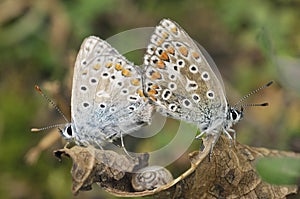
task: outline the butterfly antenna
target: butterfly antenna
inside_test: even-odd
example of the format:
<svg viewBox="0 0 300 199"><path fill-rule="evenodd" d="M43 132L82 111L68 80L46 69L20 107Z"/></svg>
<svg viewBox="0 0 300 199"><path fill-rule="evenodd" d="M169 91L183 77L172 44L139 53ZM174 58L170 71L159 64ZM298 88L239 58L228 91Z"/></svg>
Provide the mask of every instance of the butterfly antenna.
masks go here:
<svg viewBox="0 0 300 199"><path fill-rule="evenodd" d="M33 128L32 127L31 132L37 132L49 129L53 128L58 127L64 126L66 124L55 124L57 125L53 125L41 128Z"/></svg>
<svg viewBox="0 0 300 199"><path fill-rule="evenodd" d="M246 99L252 95L257 93L263 89L264 89L268 87L273 84L273 81L271 81L266 84L258 88L257 89L252 91L248 94L242 97L233 107L237 107L240 104ZM263 103L261 104L248 104L242 105L242 107L255 106L268 106L268 103Z"/></svg>
<svg viewBox="0 0 300 199"><path fill-rule="evenodd" d="M269 103L265 102L266 103L254 104L242 104L241 107L244 107L242 108L247 107L261 106L269 106Z"/></svg>
<svg viewBox="0 0 300 199"><path fill-rule="evenodd" d="M49 98L41 89L38 85L35 85L35 90L41 94L49 103L53 106L64 119L68 124L69 122L69 121L63 113L59 108L54 102L54 101ZM54 125L53 125L52 128L56 126ZM46 129L48 129L48 127L47 127L44 128ZM44 130L44 129L43 127L42 129Z"/></svg>

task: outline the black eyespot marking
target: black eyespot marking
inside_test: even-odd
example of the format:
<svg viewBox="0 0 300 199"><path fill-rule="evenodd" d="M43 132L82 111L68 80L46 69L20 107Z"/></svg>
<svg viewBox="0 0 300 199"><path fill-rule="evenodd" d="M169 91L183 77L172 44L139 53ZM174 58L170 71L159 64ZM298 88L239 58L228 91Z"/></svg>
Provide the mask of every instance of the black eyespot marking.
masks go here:
<svg viewBox="0 0 300 199"><path fill-rule="evenodd" d="M85 102L83 104L84 107L88 107L89 105L89 103Z"/></svg>
<svg viewBox="0 0 300 199"><path fill-rule="evenodd" d="M129 99L133 101L137 101L138 98L134 96L129 96Z"/></svg>
<svg viewBox="0 0 300 199"><path fill-rule="evenodd" d="M164 98L167 98L170 94L171 92L170 91L166 91L165 93L164 91Z"/></svg>
<svg viewBox="0 0 300 199"><path fill-rule="evenodd" d="M195 83L191 83L190 82L189 87L193 88L197 87L197 84Z"/></svg>
<svg viewBox="0 0 300 199"><path fill-rule="evenodd" d="M198 68L194 65L191 65L189 69L190 69L190 72L194 73L198 72Z"/></svg>
<svg viewBox="0 0 300 199"><path fill-rule="evenodd" d="M177 46L175 47L181 47L183 45L179 43L174 44Z"/></svg>
<svg viewBox="0 0 300 199"><path fill-rule="evenodd" d="M160 56L163 52L163 50L161 49L160 50L159 48L158 53Z"/></svg>
<svg viewBox="0 0 300 199"><path fill-rule="evenodd" d="M207 96L209 99L213 99L214 97L214 92L210 90L207 92Z"/></svg>
<svg viewBox="0 0 300 199"><path fill-rule="evenodd" d="M183 100L184 105L187 107L191 105L191 102L189 100L185 99L186 100Z"/></svg>
<svg viewBox="0 0 300 199"><path fill-rule="evenodd" d="M165 100L167 100L171 97L172 93L170 90L166 89L165 89L162 94L162 98Z"/></svg>
<svg viewBox="0 0 300 199"><path fill-rule="evenodd" d="M176 65L172 68L176 71L178 71L178 66Z"/></svg>
<svg viewBox="0 0 300 199"><path fill-rule="evenodd" d="M209 79L209 74L207 72L203 72L201 75L202 79L205 81L209 80L210 78Z"/></svg>
<svg viewBox="0 0 300 199"><path fill-rule="evenodd" d="M103 73L102 76L105 77L109 76L109 74L107 73Z"/></svg>
<svg viewBox="0 0 300 199"><path fill-rule="evenodd" d="M177 107L175 104L170 104L168 108L170 109L168 110L174 111L172 112L176 111Z"/></svg>
<svg viewBox="0 0 300 199"><path fill-rule="evenodd" d="M83 91L86 91L87 89L87 87L86 86L82 86L79 88Z"/></svg>
<svg viewBox="0 0 300 199"><path fill-rule="evenodd" d="M113 75L112 74L111 79L115 80L113 79L116 79L115 75Z"/></svg>
<svg viewBox="0 0 300 199"><path fill-rule="evenodd" d="M168 49L170 46L170 45L166 43L165 45L164 43L164 48Z"/></svg>
<svg viewBox="0 0 300 199"><path fill-rule="evenodd" d="M200 99L198 95L194 94L196 95L192 95L194 96L192 97L194 101L198 101Z"/></svg>
<svg viewBox="0 0 300 199"><path fill-rule="evenodd" d="M88 63L85 61L83 61L82 64L85 65Z"/></svg>
<svg viewBox="0 0 300 199"><path fill-rule="evenodd" d="M105 104L100 104L99 107L103 109L106 107Z"/></svg>
<svg viewBox="0 0 300 199"><path fill-rule="evenodd" d="M175 89L176 88L176 84L174 83L170 83L169 86L170 89Z"/></svg>
<svg viewBox="0 0 300 199"><path fill-rule="evenodd" d="M122 86L124 84L121 82L116 83L119 85L117 86Z"/></svg>
<svg viewBox="0 0 300 199"><path fill-rule="evenodd" d="M98 81L94 78L93 77L90 81L92 82L90 83L96 83Z"/></svg>
<svg viewBox="0 0 300 199"><path fill-rule="evenodd" d="M128 109L132 111L136 110L135 109L135 107L133 106L129 106Z"/></svg>
<svg viewBox="0 0 300 199"><path fill-rule="evenodd" d="M173 75L173 74L168 77L172 80L174 80L176 78L175 75Z"/></svg>

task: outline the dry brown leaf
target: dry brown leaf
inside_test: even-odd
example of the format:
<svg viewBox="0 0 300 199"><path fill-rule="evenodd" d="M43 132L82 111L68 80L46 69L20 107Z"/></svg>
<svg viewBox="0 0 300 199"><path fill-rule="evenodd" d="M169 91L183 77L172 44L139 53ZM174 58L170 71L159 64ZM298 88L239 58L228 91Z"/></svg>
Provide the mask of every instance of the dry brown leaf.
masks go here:
<svg viewBox="0 0 300 199"><path fill-rule="evenodd" d="M61 159L61 156L64 155L71 157L73 161L73 165L71 171L73 183L72 191L75 196L81 190L90 190L93 183L97 183L101 187L112 187L118 190L130 190L131 188L130 182L131 178L128 178L126 174L129 174L143 167L147 166L149 155L147 154L142 154L138 157L129 157L125 155L121 155L113 151L96 149L92 146L84 147L75 146L69 149L65 148L54 152L55 156Z"/></svg>
<svg viewBox="0 0 300 199"><path fill-rule="evenodd" d="M145 155L133 160L127 156L121 155L114 152L79 147L77 146L70 149L63 149L58 151L55 155L67 154L73 159L72 177L73 175L73 192L77 194L79 190L84 190L91 187L92 183L96 182L104 189L115 196L128 197L147 196L152 195L156 198L286 198L288 195L297 194L297 186L284 186L272 185L262 181L255 169L255 160L261 157L300 157L300 155L292 152L288 152L251 147L237 143L235 147L230 147L229 140L222 135L215 147L210 159L208 157L212 139L208 138L204 140L204 151L196 151L190 154L191 166L188 170L168 184L155 189L139 192L134 192L130 183L132 173L139 168L144 168L149 157ZM104 162L104 156L108 161ZM109 167L113 166L113 170Z"/></svg>

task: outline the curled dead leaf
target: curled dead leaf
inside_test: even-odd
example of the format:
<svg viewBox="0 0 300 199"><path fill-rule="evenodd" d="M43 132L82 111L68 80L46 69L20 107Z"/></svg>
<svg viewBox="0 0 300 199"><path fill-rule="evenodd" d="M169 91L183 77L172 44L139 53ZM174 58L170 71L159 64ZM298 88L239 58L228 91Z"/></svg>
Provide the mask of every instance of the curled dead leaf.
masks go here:
<svg viewBox="0 0 300 199"><path fill-rule="evenodd" d="M75 146L70 149L66 148L58 150L54 152L55 156L61 159L61 156L64 155L72 158L73 162L72 170L71 171L73 184L72 191L75 196L79 191L90 190L93 183L97 183L101 187L112 187L118 190L131 190L130 181L131 179L126 176L127 173L131 173L143 167L147 166L149 155L147 154L142 154L137 157L129 157L125 155L121 155L113 151L96 149L92 146L84 147Z"/></svg>
<svg viewBox="0 0 300 199"><path fill-rule="evenodd" d="M280 151L263 148L256 148L237 143L234 147L230 147L229 140L222 135L214 148L210 160L208 155L212 140L210 137L203 140L204 147L203 151L197 151L190 153L191 167L181 175L167 184L151 190L147 190L138 192L133 189L131 182L133 172L140 168L144 168L147 164L148 156L144 155L135 159L109 151L78 147L75 148L58 150L56 153L59 157L63 154L69 155L73 160L72 177L73 175L73 193L76 194L80 190L85 190L90 188L92 183L96 182L99 186L115 196L128 197L148 196L152 195L156 198L285 198L289 195L297 193L297 186L284 186L272 185L262 181L255 169L255 160L261 157L300 157L298 153Z"/></svg>

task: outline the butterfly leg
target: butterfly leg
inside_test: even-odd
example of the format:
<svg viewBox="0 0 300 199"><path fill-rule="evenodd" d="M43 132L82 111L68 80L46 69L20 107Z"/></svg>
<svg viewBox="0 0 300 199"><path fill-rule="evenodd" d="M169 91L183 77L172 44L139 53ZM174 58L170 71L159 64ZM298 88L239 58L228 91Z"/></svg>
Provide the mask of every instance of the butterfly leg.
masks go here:
<svg viewBox="0 0 300 199"><path fill-rule="evenodd" d="M233 141L234 143L232 144L236 145L236 131L233 129L229 129L227 130L233 134Z"/></svg>
<svg viewBox="0 0 300 199"><path fill-rule="evenodd" d="M104 150L101 144L102 144L104 143L96 139L94 139L94 143L98 146L100 150ZM90 145L90 144L89 143L89 145Z"/></svg>
<svg viewBox="0 0 300 199"><path fill-rule="evenodd" d="M233 141L231 140L233 140L231 136L228 131L229 131L232 132L229 130L227 131L226 129L223 129L224 134L229 138L230 142L230 148L232 145ZM234 140L235 140L235 139L234 138Z"/></svg>
<svg viewBox="0 0 300 199"><path fill-rule="evenodd" d="M122 148L126 155L127 155L131 158L133 158L128 152L125 147L123 137L122 131L120 132L121 146Z"/></svg>
<svg viewBox="0 0 300 199"><path fill-rule="evenodd" d="M195 139L201 139L203 135L207 133L207 131L202 131L200 134L195 137Z"/></svg>

